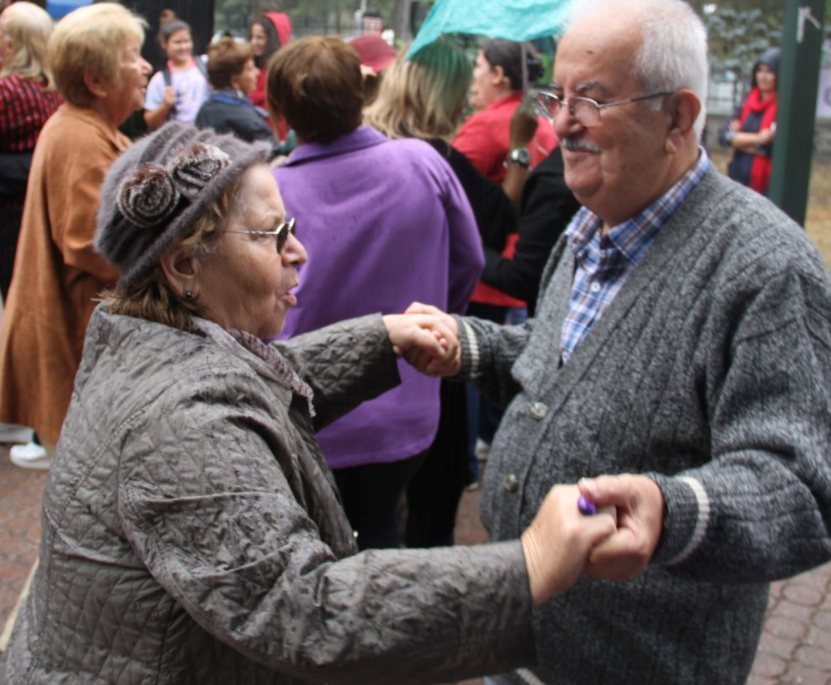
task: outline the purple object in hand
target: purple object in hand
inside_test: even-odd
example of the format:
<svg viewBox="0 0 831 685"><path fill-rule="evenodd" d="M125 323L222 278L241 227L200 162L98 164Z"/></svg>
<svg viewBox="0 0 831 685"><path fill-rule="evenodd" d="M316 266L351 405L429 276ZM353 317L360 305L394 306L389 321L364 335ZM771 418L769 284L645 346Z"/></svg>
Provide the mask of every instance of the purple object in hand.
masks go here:
<svg viewBox="0 0 831 685"><path fill-rule="evenodd" d="M578 499L577 505L580 512L584 515L589 516L594 516L597 512L597 506L590 500L582 495Z"/></svg>

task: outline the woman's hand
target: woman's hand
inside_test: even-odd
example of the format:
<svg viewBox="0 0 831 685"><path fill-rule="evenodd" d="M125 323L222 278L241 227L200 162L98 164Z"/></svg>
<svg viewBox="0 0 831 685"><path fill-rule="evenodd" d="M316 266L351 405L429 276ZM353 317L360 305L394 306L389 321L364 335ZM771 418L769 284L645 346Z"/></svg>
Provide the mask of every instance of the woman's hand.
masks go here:
<svg viewBox="0 0 831 685"><path fill-rule="evenodd" d="M176 92L173 86L169 85L164 88L162 95L163 100L165 104L167 104L170 109L175 105L176 99Z"/></svg>
<svg viewBox="0 0 831 685"><path fill-rule="evenodd" d="M628 580L641 572L649 562L659 541L663 525L664 509L664 498L660 487L651 479L638 475L624 474L616 476L601 476L591 479L581 479L578 485L581 494L594 502L597 506L613 505L617 512L617 529L615 533L596 547L591 553L586 572L590 575L608 580Z"/></svg>
<svg viewBox="0 0 831 685"><path fill-rule="evenodd" d="M524 147L528 147L535 135L539 122L533 103L533 99L529 97L524 100L514 113L510 122L510 137L509 150Z"/></svg>
<svg viewBox="0 0 831 685"><path fill-rule="evenodd" d="M460 349L455 321L450 317L431 314L407 314L398 315L384 315L383 320L395 352L399 357L403 357L419 371L431 376L448 375L455 375L452 371L460 361ZM448 325L447 318L453 323Z"/></svg>
<svg viewBox="0 0 831 685"><path fill-rule="evenodd" d="M433 377L452 377L457 375L461 369L461 346L459 342L459 334L456 319L434 306L413 302L406 310L405 315L409 316L414 315L427 317L424 321L430 326L433 322L439 330L449 331L456 347L451 355L449 348L444 358L440 359L430 356L417 348L403 353L404 359L420 372Z"/></svg>
<svg viewBox="0 0 831 685"><path fill-rule="evenodd" d="M550 490L532 523L523 533L521 537L533 603L535 607L548 600L553 594L564 591L578 580L594 547L616 532L615 516L603 510L592 516L586 516L580 513L577 503L580 493L576 486L557 485Z"/></svg>

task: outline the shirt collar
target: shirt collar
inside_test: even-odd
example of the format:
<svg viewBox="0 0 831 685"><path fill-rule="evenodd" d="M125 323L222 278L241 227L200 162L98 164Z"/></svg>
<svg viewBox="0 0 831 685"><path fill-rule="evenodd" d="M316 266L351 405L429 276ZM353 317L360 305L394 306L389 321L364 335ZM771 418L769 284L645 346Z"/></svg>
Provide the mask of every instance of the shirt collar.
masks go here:
<svg viewBox="0 0 831 685"><path fill-rule="evenodd" d="M341 136L329 144L315 143L305 143L299 146L290 154L287 165L297 164L309 160L329 157L381 144L389 140L386 136L370 126L361 126L351 132Z"/></svg>
<svg viewBox="0 0 831 685"><path fill-rule="evenodd" d="M635 216L610 229L606 236L599 240L601 248L614 248L634 264L643 256L654 241L658 232L680 205L711 169L712 165L705 150L699 146L700 154L695 165L687 172L663 195ZM591 242L598 237L603 221L584 206L579 210L566 230L566 236L571 251L579 258Z"/></svg>

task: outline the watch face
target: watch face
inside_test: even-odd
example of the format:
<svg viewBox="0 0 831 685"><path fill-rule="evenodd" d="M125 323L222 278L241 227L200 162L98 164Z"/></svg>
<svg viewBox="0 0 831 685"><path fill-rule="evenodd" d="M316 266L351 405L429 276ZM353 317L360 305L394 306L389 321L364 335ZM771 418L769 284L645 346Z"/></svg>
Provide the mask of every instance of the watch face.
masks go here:
<svg viewBox="0 0 831 685"><path fill-rule="evenodd" d="M530 162L530 154L527 148L517 148L510 152L509 159L513 162L515 162L523 166L529 166Z"/></svg>

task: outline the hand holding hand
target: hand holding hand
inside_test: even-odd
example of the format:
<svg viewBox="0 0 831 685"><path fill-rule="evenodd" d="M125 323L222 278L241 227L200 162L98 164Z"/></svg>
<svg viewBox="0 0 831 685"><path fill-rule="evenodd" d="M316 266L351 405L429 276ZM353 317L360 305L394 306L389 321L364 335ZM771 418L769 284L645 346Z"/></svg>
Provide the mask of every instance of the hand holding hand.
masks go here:
<svg viewBox="0 0 831 685"><path fill-rule="evenodd" d="M578 485L581 494L587 497L599 506L614 505L617 511L617 531L592 550L586 570L587 574L603 579L620 581L629 579L640 573L650 561L660 538L663 523L664 507L663 493L655 482L644 476L626 474L617 476L602 476L591 479L581 479Z"/></svg>
<svg viewBox="0 0 831 685"><path fill-rule="evenodd" d="M404 314L402 315L385 315L383 319L396 354L403 357L420 372L433 376L444 375L456 375L451 370L460 364L460 349L455 321L453 326L449 326L444 318L430 314Z"/></svg>
<svg viewBox="0 0 831 685"><path fill-rule="evenodd" d="M575 583L583 571L590 553L594 547L616 532L615 517L603 510L592 516L585 516L580 513L577 503L580 493L576 486L557 485L550 490L532 523L521 536L534 606L539 606L554 594L565 590Z"/></svg>

